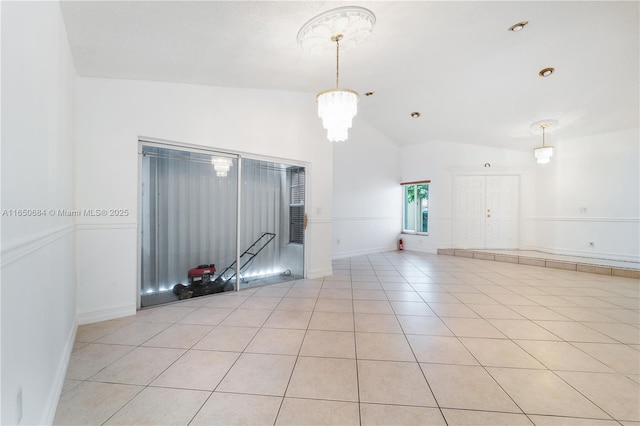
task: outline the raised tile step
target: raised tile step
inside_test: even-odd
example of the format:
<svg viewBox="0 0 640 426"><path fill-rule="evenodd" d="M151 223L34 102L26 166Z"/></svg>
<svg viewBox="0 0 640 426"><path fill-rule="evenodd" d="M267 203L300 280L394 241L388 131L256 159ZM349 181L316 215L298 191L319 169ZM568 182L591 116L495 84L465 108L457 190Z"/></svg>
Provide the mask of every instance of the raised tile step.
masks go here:
<svg viewBox="0 0 640 426"><path fill-rule="evenodd" d="M598 264L598 259L587 259L583 262L577 261L553 259L551 254L540 252L524 254L520 254L492 252L491 250L455 249L447 248L437 249L437 254L442 255L449 255L461 257L478 259L511 263L575 271L640 279L640 269L616 267Z"/></svg>

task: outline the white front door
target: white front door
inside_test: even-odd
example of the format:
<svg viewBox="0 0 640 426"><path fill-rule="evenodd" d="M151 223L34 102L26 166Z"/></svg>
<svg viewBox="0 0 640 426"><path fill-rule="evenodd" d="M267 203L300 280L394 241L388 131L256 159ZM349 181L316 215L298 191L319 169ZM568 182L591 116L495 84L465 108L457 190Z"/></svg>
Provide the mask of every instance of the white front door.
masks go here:
<svg viewBox="0 0 640 426"><path fill-rule="evenodd" d="M454 210L454 244L455 247L471 248L479 248L484 247L485 241L485 220L484 216L485 208L485 176L456 176L456 186Z"/></svg>
<svg viewBox="0 0 640 426"><path fill-rule="evenodd" d="M486 176L486 234L485 247L492 249L500 249L517 248L518 214L518 192L519 176Z"/></svg>
<svg viewBox="0 0 640 426"><path fill-rule="evenodd" d="M492 176L458 175L455 179L455 193L453 219L453 245L457 248L482 248L504 249L517 248L518 212L518 197L519 177L510 175L504 176Z"/></svg>

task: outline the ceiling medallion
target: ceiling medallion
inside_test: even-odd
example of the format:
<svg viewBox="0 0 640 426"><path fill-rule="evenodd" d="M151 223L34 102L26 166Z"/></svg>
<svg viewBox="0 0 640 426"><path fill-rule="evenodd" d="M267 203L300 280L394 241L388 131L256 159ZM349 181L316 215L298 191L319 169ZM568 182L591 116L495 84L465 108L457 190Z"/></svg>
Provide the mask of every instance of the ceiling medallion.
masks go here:
<svg viewBox="0 0 640 426"><path fill-rule="evenodd" d="M314 54L320 54L329 51L333 51L333 45L329 42L331 37L342 33L341 47L343 51L348 49L362 42L368 38L371 33L376 21L375 15L369 10L365 8L354 6L347 6L333 9L320 14L311 19L302 26L297 35L297 42L304 50Z"/></svg>
<svg viewBox="0 0 640 426"><path fill-rule="evenodd" d="M542 119L535 122L530 125L530 131L535 134L540 134L543 125L547 129L554 128L558 126L559 122L558 120L549 118L545 118L547 119Z"/></svg>

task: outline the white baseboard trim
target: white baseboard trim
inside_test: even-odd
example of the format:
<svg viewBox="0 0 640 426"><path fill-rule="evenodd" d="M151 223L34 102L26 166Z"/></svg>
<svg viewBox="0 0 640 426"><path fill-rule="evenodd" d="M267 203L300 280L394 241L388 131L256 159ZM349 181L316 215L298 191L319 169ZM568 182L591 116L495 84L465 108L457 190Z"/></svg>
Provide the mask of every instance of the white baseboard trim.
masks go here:
<svg viewBox="0 0 640 426"><path fill-rule="evenodd" d="M437 254L437 248L429 247L413 247L415 246L407 247L406 244L404 250L407 251L412 252L416 252L432 254Z"/></svg>
<svg viewBox="0 0 640 426"><path fill-rule="evenodd" d="M358 250L354 250L346 252L335 253L332 257L332 259L338 259L357 256L364 255L372 254L390 251L398 249L394 244L388 246L382 247L364 249Z"/></svg>
<svg viewBox="0 0 640 426"><path fill-rule="evenodd" d="M315 279L333 275L333 272L331 268L327 268L327 269L308 270L306 276L307 279Z"/></svg>
<svg viewBox="0 0 640 426"><path fill-rule="evenodd" d="M65 345L64 354L56 370L56 374L48 395L44 412L43 413L39 424L48 425L53 424L58 404L64 384L64 382L72 351L74 346L78 323L74 321Z"/></svg>
<svg viewBox="0 0 640 426"><path fill-rule="evenodd" d="M136 305L133 304L87 312L78 313L78 325L83 325L127 316L136 315Z"/></svg>

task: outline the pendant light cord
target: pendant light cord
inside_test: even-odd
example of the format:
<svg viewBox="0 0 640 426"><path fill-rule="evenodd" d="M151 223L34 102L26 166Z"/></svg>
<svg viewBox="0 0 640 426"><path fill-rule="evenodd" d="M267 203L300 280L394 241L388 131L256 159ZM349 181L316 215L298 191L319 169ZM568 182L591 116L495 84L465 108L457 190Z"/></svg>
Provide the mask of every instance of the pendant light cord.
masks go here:
<svg viewBox="0 0 640 426"><path fill-rule="evenodd" d="M336 88L339 88L339 38L337 38L336 41Z"/></svg>
<svg viewBox="0 0 640 426"><path fill-rule="evenodd" d="M339 88L339 41L343 38L343 34L338 34L332 37L332 38L336 43L336 88Z"/></svg>

